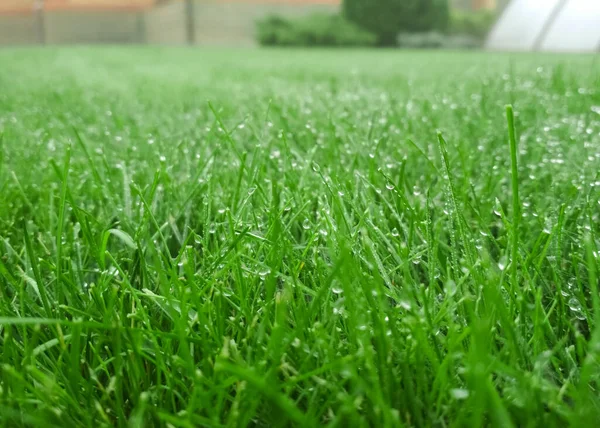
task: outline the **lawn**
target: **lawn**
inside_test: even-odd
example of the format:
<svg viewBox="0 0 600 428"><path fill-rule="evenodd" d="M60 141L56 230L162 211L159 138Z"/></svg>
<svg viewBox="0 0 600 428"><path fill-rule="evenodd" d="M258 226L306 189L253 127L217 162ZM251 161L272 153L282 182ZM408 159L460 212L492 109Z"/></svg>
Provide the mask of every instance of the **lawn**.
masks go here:
<svg viewBox="0 0 600 428"><path fill-rule="evenodd" d="M224 50L80 47L0 50L0 427L277 426L593 426L600 416L600 297L598 290L600 231L600 67L597 57L385 51Z"/></svg>

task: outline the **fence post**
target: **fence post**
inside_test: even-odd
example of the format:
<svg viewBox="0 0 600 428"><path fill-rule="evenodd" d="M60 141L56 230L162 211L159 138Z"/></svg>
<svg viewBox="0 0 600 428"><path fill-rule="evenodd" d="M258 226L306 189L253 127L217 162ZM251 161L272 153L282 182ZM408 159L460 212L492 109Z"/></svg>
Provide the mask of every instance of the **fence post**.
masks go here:
<svg viewBox="0 0 600 428"><path fill-rule="evenodd" d="M37 0L34 4L34 14L36 22L36 39L39 44L45 44L46 42L45 14L44 5L44 0Z"/></svg>
<svg viewBox="0 0 600 428"><path fill-rule="evenodd" d="M189 45L194 45L196 40L195 33L195 25L194 4L194 0L185 0L185 8L186 30L186 40Z"/></svg>

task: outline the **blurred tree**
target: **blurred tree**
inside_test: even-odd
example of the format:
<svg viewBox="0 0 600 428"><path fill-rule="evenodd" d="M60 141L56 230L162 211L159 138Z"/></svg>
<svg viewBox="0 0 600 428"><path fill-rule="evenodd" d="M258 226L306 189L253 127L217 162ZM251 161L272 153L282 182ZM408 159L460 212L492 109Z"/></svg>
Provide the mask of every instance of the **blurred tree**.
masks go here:
<svg viewBox="0 0 600 428"><path fill-rule="evenodd" d="M448 28L449 12L448 0L343 0L343 12L348 19L377 35L379 44L383 46L389 46L394 45L398 34L409 32L444 31Z"/></svg>

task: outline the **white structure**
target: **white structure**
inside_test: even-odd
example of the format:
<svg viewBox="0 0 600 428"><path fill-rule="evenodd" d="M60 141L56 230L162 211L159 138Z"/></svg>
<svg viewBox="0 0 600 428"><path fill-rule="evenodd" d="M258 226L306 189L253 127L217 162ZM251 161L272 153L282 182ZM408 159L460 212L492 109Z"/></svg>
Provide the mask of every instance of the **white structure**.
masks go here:
<svg viewBox="0 0 600 428"><path fill-rule="evenodd" d="M600 0L512 0L490 33L486 44L487 48L495 50L518 51L595 52L600 52Z"/></svg>

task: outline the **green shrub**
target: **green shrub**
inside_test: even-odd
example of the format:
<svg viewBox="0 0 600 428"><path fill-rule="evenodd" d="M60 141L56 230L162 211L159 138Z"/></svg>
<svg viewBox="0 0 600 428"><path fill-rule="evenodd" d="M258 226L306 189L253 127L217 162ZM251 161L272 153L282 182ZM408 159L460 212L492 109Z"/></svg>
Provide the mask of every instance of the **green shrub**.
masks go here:
<svg viewBox="0 0 600 428"><path fill-rule="evenodd" d="M492 11L453 11L451 15L449 30L450 34L455 34L468 35L483 40L488 34L495 22L496 18L496 14Z"/></svg>
<svg viewBox="0 0 600 428"><path fill-rule="evenodd" d="M343 0L343 11L346 18L377 35L379 45L396 45L397 33L414 32L443 31L447 30L449 21L449 13L448 0Z"/></svg>
<svg viewBox="0 0 600 428"><path fill-rule="evenodd" d="M399 47L409 49L453 49L457 50L462 49L474 49L481 46L481 42L478 38L468 35L463 34L451 35L445 34L438 32L425 32L421 33L402 33L398 35L397 42Z"/></svg>
<svg viewBox="0 0 600 428"><path fill-rule="evenodd" d="M260 44L266 46L370 46L376 44L376 36L348 21L339 15L313 14L302 18L288 19L277 16L272 16L257 22L257 39Z"/></svg>
<svg viewBox="0 0 600 428"><path fill-rule="evenodd" d="M278 16L270 16L261 20L256 23L256 35L258 42L262 45L281 45L284 39L287 39L291 34L292 30L292 26L290 21Z"/></svg>

